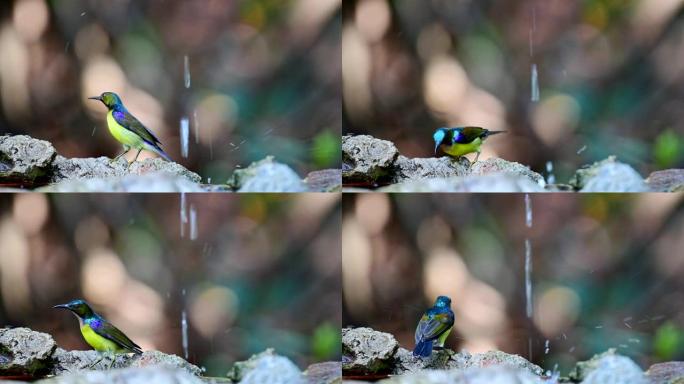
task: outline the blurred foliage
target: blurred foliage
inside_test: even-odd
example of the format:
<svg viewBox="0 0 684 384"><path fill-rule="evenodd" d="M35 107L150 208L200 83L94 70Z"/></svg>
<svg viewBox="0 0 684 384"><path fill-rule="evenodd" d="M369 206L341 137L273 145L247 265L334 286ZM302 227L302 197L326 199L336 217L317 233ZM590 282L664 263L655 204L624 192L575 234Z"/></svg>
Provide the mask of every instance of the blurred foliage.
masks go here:
<svg viewBox="0 0 684 384"><path fill-rule="evenodd" d="M85 298L103 315L145 349L154 349L183 356L181 318L185 311L188 323L188 360L206 368L209 375L223 376L232 363L269 348L291 358L302 368L314 362L339 359L340 297L340 197L332 194L272 195L55 195L0 195L0 325L5 326L24 326L51 334L60 346L67 349L90 349L82 339L75 319L67 313L51 309L53 305L75 298Z"/></svg>
<svg viewBox="0 0 684 384"><path fill-rule="evenodd" d="M684 155L684 139L672 131L668 130L658 136L654 144L654 151L657 164L661 167L664 168L672 167L679 163Z"/></svg>
<svg viewBox="0 0 684 384"><path fill-rule="evenodd" d="M312 156L315 164L319 167L330 167L336 165L341 157L341 139L340 135L335 134L329 131L325 131L315 136L313 145Z"/></svg>
<svg viewBox="0 0 684 384"><path fill-rule="evenodd" d="M105 126L103 105L85 98L107 91L119 92L127 108L161 139L165 149L174 160L216 182L224 182L233 170L270 155L304 173L317 169L321 165L338 168L341 158L324 157L314 141L325 132L340 136L340 56L341 0L243 0L233 1L211 0L161 1L156 0L99 2L84 0L65 1L11 0L0 3L0 50L5 58L0 61L0 134L26 134L52 142L60 154L68 157L113 156L120 151L120 144L110 137ZM190 121L189 158L181 157L180 120L185 117Z"/></svg>
<svg viewBox="0 0 684 384"><path fill-rule="evenodd" d="M566 181L578 166L614 155L631 164L644 174L665 167L684 167L681 146L672 144L684 141L684 75L682 35L684 28L684 9L678 1L665 6L658 0L515 1L381 0L350 0L343 3L343 134L368 134L394 141L404 155L415 157L432 156L431 134L437 127L472 125L511 132L505 137L492 137L484 147L483 158L496 156L530 165L536 171L543 171L547 162L553 162L558 181ZM540 99L533 102L533 65L537 68Z"/></svg>
<svg viewBox="0 0 684 384"><path fill-rule="evenodd" d="M398 195L363 194L345 196L343 203L343 325L348 326L367 326L394 334L404 348L413 348L415 326L423 311L441 294L450 295L456 316L455 327L446 344L451 348L479 352L496 349L521 355L551 371L556 364L565 373L576 362L613 347L645 368L656 362L684 359L684 309L678 304L684 300L684 259L679 251L684 245L684 201L681 195L646 194L636 195L593 195L541 194L531 195L532 226L527 227L524 195L519 194L501 195L440 194ZM532 317L526 315L525 244L529 239L531 254Z"/></svg>
<svg viewBox="0 0 684 384"><path fill-rule="evenodd" d="M684 329L681 328L670 322L668 322L658 329L654 339L654 349L658 357L664 360L672 360L676 358L678 351L684 350Z"/></svg>
<svg viewBox="0 0 684 384"><path fill-rule="evenodd" d="M325 323L317 327L312 338L312 350L317 359L324 360L328 360L340 355L341 337L340 328L330 323Z"/></svg>

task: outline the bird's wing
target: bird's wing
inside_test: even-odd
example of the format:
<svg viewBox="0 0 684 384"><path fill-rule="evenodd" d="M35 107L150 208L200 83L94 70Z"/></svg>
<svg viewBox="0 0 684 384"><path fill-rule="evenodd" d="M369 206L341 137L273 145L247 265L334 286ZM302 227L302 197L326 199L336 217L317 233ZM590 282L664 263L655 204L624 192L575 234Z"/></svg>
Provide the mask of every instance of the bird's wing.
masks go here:
<svg viewBox="0 0 684 384"><path fill-rule="evenodd" d="M161 143L156 136L145 127L140 121L127 111L117 111L115 110L112 114L117 123L141 137L145 141L151 145L156 146Z"/></svg>
<svg viewBox="0 0 684 384"><path fill-rule="evenodd" d="M470 126L471 127L466 127L460 128L460 134L455 142L459 143L464 144L470 143L479 138L487 135L487 130L483 128Z"/></svg>
<svg viewBox="0 0 684 384"><path fill-rule="evenodd" d="M139 354L143 353L140 347L127 337L124 333L104 319L100 319L100 324L96 327L91 327L97 334L114 342L123 348L135 353Z"/></svg>
<svg viewBox="0 0 684 384"><path fill-rule="evenodd" d="M454 322L454 318L452 313L439 313L431 316L427 314L423 315L416 329L415 338L416 342L423 340L435 340L445 332L451 328Z"/></svg>

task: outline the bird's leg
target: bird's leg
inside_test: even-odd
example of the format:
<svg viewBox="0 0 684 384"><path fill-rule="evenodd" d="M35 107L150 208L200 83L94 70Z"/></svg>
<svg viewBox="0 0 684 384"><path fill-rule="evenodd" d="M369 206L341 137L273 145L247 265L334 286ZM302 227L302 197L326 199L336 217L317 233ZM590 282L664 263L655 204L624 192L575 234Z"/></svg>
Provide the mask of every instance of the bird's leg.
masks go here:
<svg viewBox="0 0 684 384"><path fill-rule="evenodd" d="M113 366L116 361L116 354L113 352L111 352L112 360L109 366L108 365L108 370L111 370Z"/></svg>
<svg viewBox="0 0 684 384"><path fill-rule="evenodd" d="M479 150L476 152L476 156L473 162L469 164L471 165L470 166L469 168L473 168L471 167L476 163L477 163L478 160L481 153Z"/></svg>
<svg viewBox="0 0 684 384"><path fill-rule="evenodd" d="M114 158L110 160L111 163L115 162L121 157L130 151L131 148L128 146L124 145L124 151L118 155Z"/></svg>
<svg viewBox="0 0 684 384"><path fill-rule="evenodd" d="M140 154L142 150L142 148L140 148L136 154L136 155L132 162L128 163L127 169L130 168L130 165L135 162L136 162L138 157Z"/></svg>
<svg viewBox="0 0 684 384"><path fill-rule="evenodd" d="M100 358L95 362L89 366L89 369L91 369L97 365L104 359L105 355L101 353L100 354Z"/></svg>

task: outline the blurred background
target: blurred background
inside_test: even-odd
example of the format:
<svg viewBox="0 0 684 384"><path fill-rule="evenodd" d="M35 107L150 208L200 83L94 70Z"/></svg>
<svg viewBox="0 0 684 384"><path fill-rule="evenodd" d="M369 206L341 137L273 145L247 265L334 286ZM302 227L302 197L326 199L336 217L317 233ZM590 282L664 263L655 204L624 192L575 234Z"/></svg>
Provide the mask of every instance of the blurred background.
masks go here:
<svg viewBox="0 0 684 384"><path fill-rule="evenodd" d="M233 363L269 348L290 358L303 369L314 362L340 359L341 280L340 251L341 197L320 194L231 196L215 194L205 195L113 195L47 196L43 194L0 195L0 326L27 327L51 334L63 349L90 349L80 334L77 321L71 313L51 307L75 298L85 298L102 315L123 331L145 350L154 349L187 357L189 361L207 369L206 375L224 376ZM187 350L183 346L183 318L187 323Z"/></svg>
<svg viewBox="0 0 684 384"><path fill-rule="evenodd" d="M67 157L104 156L112 157L121 151L121 145L110 136L105 123L106 108L100 103L86 98L109 90L120 94L129 111L158 136L171 158L203 176L222 183L234 169L271 155L304 173L316 169L340 166L341 20L341 0L199 0L177 1L149 0L93 1L8 0L0 4L0 134L25 134L52 142L60 154Z"/></svg>
<svg viewBox="0 0 684 384"><path fill-rule="evenodd" d="M521 194L497 195L405 195L364 194L343 196L343 326L367 326L394 334L403 348L413 349L415 328L423 312L432 305L437 295L450 295L456 324L445 345L454 350L465 349L472 353L496 350L519 354L548 370L559 369L565 375L575 362L611 348L632 358L644 368L655 362L684 359L684 284L681 277L684 272L684 197L659 194L581 196L564 194L530 195L530 227L527 226L525 197ZM529 243L529 268L526 268L526 239ZM530 289L529 300L526 292L528 280Z"/></svg>
<svg viewBox="0 0 684 384"><path fill-rule="evenodd" d="M343 134L367 134L394 141L403 154L410 157L433 157L432 132L440 126L478 125L495 130L507 130L509 135L492 137L484 147L483 159L494 156L524 163L540 173L553 174L563 183L579 165L616 155L646 175L653 170L684 166L684 44L684 0L523 0L519 1L383 0L345 0L343 12Z"/></svg>

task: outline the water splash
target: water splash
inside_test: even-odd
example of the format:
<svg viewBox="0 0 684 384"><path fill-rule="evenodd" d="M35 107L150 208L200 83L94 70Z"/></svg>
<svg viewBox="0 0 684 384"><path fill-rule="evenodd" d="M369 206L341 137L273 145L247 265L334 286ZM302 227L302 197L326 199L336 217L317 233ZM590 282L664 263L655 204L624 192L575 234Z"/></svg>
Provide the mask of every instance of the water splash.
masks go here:
<svg viewBox="0 0 684 384"><path fill-rule="evenodd" d="M186 116L180 119L180 129L181 151L181 156L185 158L189 157L188 156L189 138L189 120Z"/></svg>
<svg viewBox="0 0 684 384"><path fill-rule="evenodd" d="M185 310L182 311L181 319L182 341L182 346L184 354L184 358L187 360L189 356L188 349L188 329L187 314Z"/></svg>
<svg viewBox="0 0 684 384"><path fill-rule="evenodd" d="M547 161L546 165L547 177L547 184L555 184L556 182L555 176L553 172L553 164L551 161Z"/></svg>
<svg viewBox="0 0 684 384"><path fill-rule="evenodd" d="M180 235L182 239L185 235L185 225L188 221L187 214L186 199L185 192L181 192L180 199Z"/></svg>
<svg viewBox="0 0 684 384"><path fill-rule="evenodd" d="M189 66L189 56L185 54L184 59L184 84L186 89L191 87L191 76Z"/></svg>
<svg viewBox="0 0 684 384"><path fill-rule="evenodd" d="M190 205L189 217L190 227L190 239L192 240L196 240L198 236L197 223L197 213L195 208L194 205Z"/></svg>
<svg viewBox="0 0 684 384"><path fill-rule="evenodd" d="M540 94L538 76L538 71L536 63L533 63L531 69L531 101L534 102L538 102L540 99Z"/></svg>

